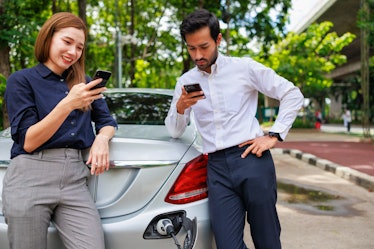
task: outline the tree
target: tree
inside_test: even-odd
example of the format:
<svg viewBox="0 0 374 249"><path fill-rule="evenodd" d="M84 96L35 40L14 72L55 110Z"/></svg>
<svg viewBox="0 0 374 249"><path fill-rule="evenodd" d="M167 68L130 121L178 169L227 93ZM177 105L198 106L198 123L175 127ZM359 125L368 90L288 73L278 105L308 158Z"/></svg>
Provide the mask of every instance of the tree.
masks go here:
<svg viewBox="0 0 374 249"><path fill-rule="evenodd" d="M33 44L35 40L35 27L39 26L43 21L43 13L47 0L18 0L0 0L0 76L7 78L11 72L25 67L34 62L33 55ZM1 126L8 127L9 123L6 112L6 107L2 100L5 87L5 80L0 80L0 101L3 117ZM10 56L11 51L18 51L14 53Z"/></svg>
<svg viewBox="0 0 374 249"><path fill-rule="evenodd" d="M39 28L54 12L63 11L69 11L78 15L85 20L90 31L87 47L86 70L88 75L92 75L97 68L111 70L116 74L121 86L173 88L177 78L185 71L191 68L192 64L179 34L179 25L184 16L197 8L205 8L215 13L222 22L229 24L228 28L223 26L222 31L227 33L226 49L234 54L244 53L248 54L249 40L257 36L257 41L269 44L281 34L286 20L286 16L291 0L239 0L233 1L175 0L81 0L77 1L63 0L0 0L0 73L7 78L11 72L24 68L33 66L37 63L33 55L33 47ZM116 86L113 78L109 83L109 87ZM119 50L121 57L116 59ZM5 84L0 81L1 87Z"/></svg>
<svg viewBox="0 0 374 249"><path fill-rule="evenodd" d="M227 27L225 33L228 54L229 53L231 44L230 40L231 34L231 30L239 31L244 29L249 40L254 39L261 45L264 57L268 55L268 51L273 44L283 38L285 34L285 25L288 21L288 13L291 6L291 0L258 0L254 1L250 0L237 0L239 1L226 0L224 4L220 7L222 21L227 24Z"/></svg>
<svg viewBox="0 0 374 249"><path fill-rule="evenodd" d="M370 96L369 67L369 63L370 43L374 44L374 38L370 37L370 31L374 32L374 18L370 18L370 10L369 6L373 8L374 6L374 1L365 0L361 0L361 8L359 13L358 22L359 26L361 29L361 84L363 99L362 109L363 113L362 124L365 137L371 137L370 130Z"/></svg>
<svg viewBox="0 0 374 249"><path fill-rule="evenodd" d="M298 34L291 32L287 35L285 39L274 45L267 59L257 58L264 64L274 69L277 73L296 84L301 90L305 97L314 99L318 103L320 107L323 107L325 98L328 96L330 86L332 85L332 80L325 77L326 75L338 66L346 62L346 56L340 53L342 49L353 41L356 36L348 32L339 37L335 32L329 32L333 24L330 22L323 22L323 23L311 25L305 32Z"/></svg>
<svg viewBox="0 0 374 249"><path fill-rule="evenodd" d="M170 4L174 7L175 11L174 17L178 17L174 21L179 24L185 16L197 8L204 8L216 14L223 24L221 28L224 35L225 44L222 44L228 55L233 52L237 54L236 50L238 46L247 47L250 42L255 41L262 46L265 57L272 43L277 41L284 36L284 27L288 20L288 12L291 6L291 0L239 0L211 1L193 0L187 1L169 0ZM183 58L183 68L182 73L190 69L193 64L190 60L187 52L184 48L184 45L181 41L181 54ZM236 43L240 40L240 44ZM248 50L244 53L248 54Z"/></svg>

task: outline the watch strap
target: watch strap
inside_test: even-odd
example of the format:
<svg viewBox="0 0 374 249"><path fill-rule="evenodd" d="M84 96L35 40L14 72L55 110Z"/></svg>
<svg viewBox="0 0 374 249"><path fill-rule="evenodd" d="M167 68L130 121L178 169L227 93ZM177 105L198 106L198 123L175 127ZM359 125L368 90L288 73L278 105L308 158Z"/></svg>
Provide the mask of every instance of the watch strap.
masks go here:
<svg viewBox="0 0 374 249"><path fill-rule="evenodd" d="M278 141L282 142L283 140L280 136L280 134L275 132L270 132L267 134L271 137L275 137L279 140Z"/></svg>

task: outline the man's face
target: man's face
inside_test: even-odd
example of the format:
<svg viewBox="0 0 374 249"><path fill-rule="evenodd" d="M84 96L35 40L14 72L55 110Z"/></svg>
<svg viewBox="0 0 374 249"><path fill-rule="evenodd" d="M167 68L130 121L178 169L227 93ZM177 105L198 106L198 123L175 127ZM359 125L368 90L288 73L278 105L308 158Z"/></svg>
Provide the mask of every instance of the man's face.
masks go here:
<svg viewBox="0 0 374 249"><path fill-rule="evenodd" d="M205 71L209 73L211 72L211 65L215 63L218 55L218 46L222 38L222 34L219 34L215 42L210 35L210 27L204 27L191 34L186 34L185 39L186 39L187 47L189 54L197 67L201 70Z"/></svg>

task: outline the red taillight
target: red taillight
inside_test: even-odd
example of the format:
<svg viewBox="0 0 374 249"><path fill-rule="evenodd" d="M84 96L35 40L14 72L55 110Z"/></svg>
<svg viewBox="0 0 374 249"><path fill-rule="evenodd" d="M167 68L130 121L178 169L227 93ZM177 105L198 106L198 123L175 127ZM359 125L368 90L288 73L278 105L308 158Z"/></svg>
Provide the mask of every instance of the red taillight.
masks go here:
<svg viewBox="0 0 374 249"><path fill-rule="evenodd" d="M207 169L208 155L200 155L200 156L187 163L174 184L167 195L165 199L166 202L174 204L184 204L196 201L207 198L208 194L208 190L206 181L207 175Z"/></svg>

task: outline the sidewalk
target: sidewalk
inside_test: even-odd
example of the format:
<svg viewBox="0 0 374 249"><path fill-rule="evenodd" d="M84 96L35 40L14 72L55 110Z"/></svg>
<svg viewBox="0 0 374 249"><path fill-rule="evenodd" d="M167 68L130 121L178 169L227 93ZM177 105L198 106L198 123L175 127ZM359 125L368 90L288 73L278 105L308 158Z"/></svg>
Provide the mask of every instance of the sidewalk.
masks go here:
<svg viewBox="0 0 374 249"><path fill-rule="evenodd" d="M285 142L279 143L272 150L285 154L289 154L294 157L304 161L311 165L318 167L326 171L332 172L337 175L369 190L374 192L374 144L371 142L365 142L358 136L353 134L362 134L362 127L352 127L351 134L344 134L345 130L343 126L331 125L322 125L321 130L309 129L292 129L288 135ZM370 130L373 135L374 128Z"/></svg>

